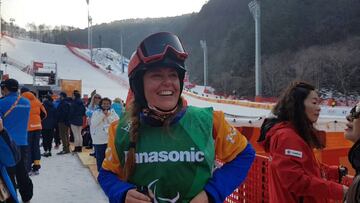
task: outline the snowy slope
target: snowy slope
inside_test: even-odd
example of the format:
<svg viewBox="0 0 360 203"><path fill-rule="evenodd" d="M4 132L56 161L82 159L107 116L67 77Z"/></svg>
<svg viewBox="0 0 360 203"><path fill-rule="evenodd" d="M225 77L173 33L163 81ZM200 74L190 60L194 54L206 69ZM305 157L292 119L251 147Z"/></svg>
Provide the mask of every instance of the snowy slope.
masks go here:
<svg viewBox="0 0 360 203"><path fill-rule="evenodd" d="M96 64L100 66L100 70L95 68L69 51L65 46L28 41L4 37L2 41L2 50L7 53L9 57L13 58L24 64L30 65L33 61L52 62L56 62L58 66L59 77L66 79L82 79L83 93L88 94L95 89L103 96L112 98L119 97L125 100L127 95L128 88L127 79L127 71L125 68L125 73L121 73L120 68L120 55L113 50L104 48L95 51L94 57ZM233 116L236 117L234 125L249 125L250 121L256 120L257 126L261 124L260 118L266 117L270 112L269 110L246 107L238 105L226 104L206 101L183 94L190 105L205 107L212 107L216 110L224 111L228 118L234 121ZM345 123L345 115L349 112L350 108L344 107L329 108L324 106L322 109L319 122L327 124L332 122L339 123ZM24 73L14 70L13 74L23 83L33 82L28 79L23 80ZM85 49L78 49L81 55L89 59L89 52ZM105 71L108 65L112 67L112 71ZM126 58L126 64L129 62ZM8 67L9 74L11 72ZM119 83L119 80L124 81ZM237 121L241 121L239 124Z"/></svg>
<svg viewBox="0 0 360 203"><path fill-rule="evenodd" d="M121 55L114 50L110 48L94 48L93 51L93 59L96 63L99 66L104 69L110 68L111 72L117 75L121 75L119 74L122 73L121 60L122 60ZM90 59L90 53L89 49L76 49L80 52L82 52L83 56L85 56ZM124 57L124 70L127 74L127 68L129 61L130 60Z"/></svg>
<svg viewBox="0 0 360 203"><path fill-rule="evenodd" d="M0 69L1 70L2 70L4 74L9 74L10 78L12 76L16 76L16 79L20 82L18 83L24 84L28 84L33 83L33 77L30 75L20 70L19 69L8 64L1 64Z"/></svg>
<svg viewBox="0 0 360 203"><path fill-rule="evenodd" d="M113 98L118 97L125 98L127 94L127 88L116 81L111 79L103 72L98 70L87 63L81 60L70 52L64 45L56 45L44 43L15 39L7 37L3 37L7 39L2 40L2 51L7 53L9 57L14 58L21 62L21 63L31 65L33 61L44 62L56 62L57 64L59 78L66 79L71 79L82 80L82 88L83 94L90 94L95 89L103 96ZM19 76L10 76L16 78Z"/></svg>

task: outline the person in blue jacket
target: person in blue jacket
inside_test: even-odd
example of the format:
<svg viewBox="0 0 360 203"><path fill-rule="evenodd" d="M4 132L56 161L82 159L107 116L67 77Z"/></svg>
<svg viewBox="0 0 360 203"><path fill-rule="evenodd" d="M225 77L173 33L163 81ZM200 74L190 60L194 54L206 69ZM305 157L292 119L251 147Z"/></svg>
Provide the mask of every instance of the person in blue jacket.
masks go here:
<svg viewBox="0 0 360 203"><path fill-rule="evenodd" d="M20 153L18 150L16 145L10 137L4 128L2 119L0 117L0 171L1 177L5 184L10 194L10 196L6 202L18 202L16 191L12 182L7 172L6 167L11 167L16 165L20 158Z"/></svg>
<svg viewBox="0 0 360 203"><path fill-rule="evenodd" d="M30 103L27 99L22 97L18 94L19 84L17 80L13 79L9 79L1 82L0 84L3 97L0 101L0 116L3 120L4 126L10 136L16 144L20 149L21 154L21 158L19 162L14 167L8 168L9 174L15 186L15 178L16 176L16 181L21 197L24 202L30 201L33 195L33 185L31 179L30 179L25 167L25 161L29 160L28 155L28 142L27 131L30 109Z"/></svg>
<svg viewBox="0 0 360 203"><path fill-rule="evenodd" d="M54 135L55 149L58 149L61 143L61 139L60 137L58 125L56 123ZM58 96L55 96L55 97L56 99L53 100L53 104L55 109L57 109L60 103L60 95L59 98L57 98L56 97ZM53 95L49 95L53 98L54 98Z"/></svg>
<svg viewBox="0 0 360 203"><path fill-rule="evenodd" d="M119 118L122 117L124 107L123 104L122 100L119 98L115 98L112 105L111 104L112 109L114 109Z"/></svg>

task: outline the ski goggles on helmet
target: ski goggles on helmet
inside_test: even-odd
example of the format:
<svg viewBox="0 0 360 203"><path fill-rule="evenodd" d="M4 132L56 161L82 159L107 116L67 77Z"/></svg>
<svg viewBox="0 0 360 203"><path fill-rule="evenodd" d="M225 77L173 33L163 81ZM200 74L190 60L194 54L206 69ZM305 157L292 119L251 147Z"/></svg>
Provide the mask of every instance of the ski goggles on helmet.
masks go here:
<svg viewBox="0 0 360 203"><path fill-rule="evenodd" d="M179 38L175 35L171 33L165 32L161 32L149 36L142 41L136 51L133 62L132 67L137 67L140 63L149 64L163 60L169 51L173 53L177 59L184 61L188 56L187 52L185 51L181 42ZM130 70L129 73L130 75Z"/></svg>

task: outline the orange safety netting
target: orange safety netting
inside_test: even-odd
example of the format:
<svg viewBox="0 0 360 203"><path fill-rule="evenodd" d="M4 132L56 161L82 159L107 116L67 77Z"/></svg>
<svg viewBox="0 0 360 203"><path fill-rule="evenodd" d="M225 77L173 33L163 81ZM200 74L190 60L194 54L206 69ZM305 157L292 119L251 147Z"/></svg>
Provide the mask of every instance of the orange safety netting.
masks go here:
<svg viewBox="0 0 360 203"><path fill-rule="evenodd" d="M225 203L265 203L269 202L268 169L268 163L269 159L267 156L257 155L252 166L250 169L246 179L243 184L238 187L232 194L228 196L224 202ZM345 176L342 180L342 184L349 186L352 182L352 176ZM335 203L338 201L333 200L329 200L330 203Z"/></svg>
<svg viewBox="0 0 360 203"><path fill-rule="evenodd" d="M243 184L236 189L225 201L227 203L249 202L253 203L254 202L261 202L265 203L269 201L268 184L268 175L267 177L268 169L268 157L259 155L257 155L252 166L250 169L246 179Z"/></svg>

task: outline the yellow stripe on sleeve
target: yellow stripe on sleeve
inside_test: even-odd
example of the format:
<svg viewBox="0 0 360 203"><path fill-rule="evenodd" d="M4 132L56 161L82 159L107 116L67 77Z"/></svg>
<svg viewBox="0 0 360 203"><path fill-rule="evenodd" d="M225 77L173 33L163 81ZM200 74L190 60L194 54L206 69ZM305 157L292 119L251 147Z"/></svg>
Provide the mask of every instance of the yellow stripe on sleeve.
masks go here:
<svg viewBox="0 0 360 203"><path fill-rule="evenodd" d="M213 116L213 125L215 136L214 134L215 144L215 148L216 158L224 162L228 162L232 160L240 153L244 150L248 142L245 136L240 133L237 129L228 123L225 119L224 113L221 111L214 111Z"/></svg>
<svg viewBox="0 0 360 203"><path fill-rule="evenodd" d="M115 141L116 131L118 123L118 120L117 120L113 122L112 122L109 127L109 132L108 143L107 148L105 154L105 158L102 164L102 168L106 170L110 171L114 173L121 179L121 176L122 172L120 163L116 150L115 145Z"/></svg>

